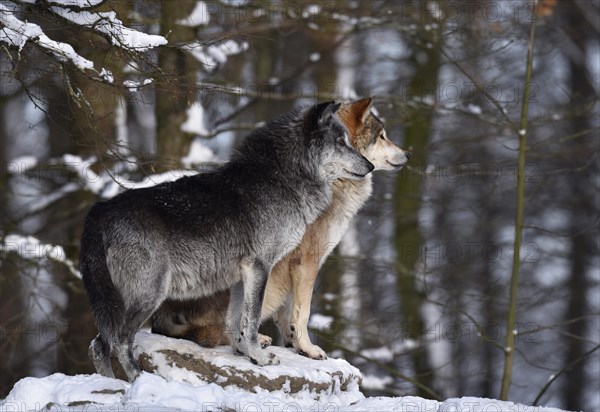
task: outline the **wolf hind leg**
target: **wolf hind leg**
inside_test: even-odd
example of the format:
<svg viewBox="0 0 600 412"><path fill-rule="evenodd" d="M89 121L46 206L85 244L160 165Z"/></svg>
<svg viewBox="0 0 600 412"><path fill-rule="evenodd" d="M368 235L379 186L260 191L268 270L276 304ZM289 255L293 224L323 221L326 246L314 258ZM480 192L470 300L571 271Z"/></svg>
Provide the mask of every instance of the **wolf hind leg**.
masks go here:
<svg viewBox="0 0 600 412"><path fill-rule="evenodd" d="M115 378L114 373L112 369L110 358L111 351L111 347L109 343L99 334L93 339L90 345L88 354L92 360L94 365L97 372L102 375L111 378Z"/></svg>
<svg viewBox="0 0 600 412"><path fill-rule="evenodd" d="M128 340L126 343L121 342L116 345L115 349L118 359L126 374L129 381L133 382L141 372L141 369L133 354L132 346L133 342Z"/></svg>
<svg viewBox="0 0 600 412"><path fill-rule="evenodd" d="M135 336L142 326L158 308L165 299L171 280L168 257L160 251L156 244L149 241L144 244L136 244L110 248L107 254L107 258L111 272L111 276L123 299L124 304L123 319L114 338L111 342L118 359L126 374L129 381L133 381L140 373L141 369L133 353L133 344Z"/></svg>
<svg viewBox="0 0 600 412"><path fill-rule="evenodd" d="M291 306L290 304L291 296L288 301L280 307L277 311L273 316L273 320L279 331L283 339L284 347L293 347L293 339L288 336L289 324L290 319L291 315Z"/></svg>
<svg viewBox="0 0 600 412"><path fill-rule="evenodd" d="M116 354L127 376L129 381L133 381L138 375L142 371L133 352L133 346L135 335L140 329L143 324L148 320L163 300L159 298L155 300L147 300L144 304L134 305L135 309L131 308L126 312L125 321L119 337L118 343L115 347ZM158 302L158 304L149 305L148 302Z"/></svg>

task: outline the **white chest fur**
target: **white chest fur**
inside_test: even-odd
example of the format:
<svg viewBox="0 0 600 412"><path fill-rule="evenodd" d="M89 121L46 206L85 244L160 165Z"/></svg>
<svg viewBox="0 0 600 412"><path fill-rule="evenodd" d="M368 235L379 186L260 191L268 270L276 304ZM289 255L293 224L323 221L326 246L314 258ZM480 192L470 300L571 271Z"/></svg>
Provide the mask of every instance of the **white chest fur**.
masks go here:
<svg viewBox="0 0 600 412"><path fill-rule="evenodd" d="M327 251L321 258L321 266L329 254L341 240L348 229L350 222L371 195L372 191L372 183L371 176L369 175L361 180L343 180L337 181L334 185L334 192L332 204L330 208L327 212L327 232L323 238L327 240Z"/></svg>

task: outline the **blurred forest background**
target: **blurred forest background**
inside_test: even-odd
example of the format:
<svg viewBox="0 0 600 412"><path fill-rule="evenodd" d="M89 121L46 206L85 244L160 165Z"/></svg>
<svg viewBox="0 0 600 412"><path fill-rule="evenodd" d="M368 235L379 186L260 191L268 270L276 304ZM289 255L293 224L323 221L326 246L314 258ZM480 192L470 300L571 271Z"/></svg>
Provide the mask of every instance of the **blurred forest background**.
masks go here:
<svg viewBox="0 0 600 412"><path fill-rule="evenodd" d="M443 398L458 396L499 397L503 363L515 220L519 127L530 25L535 20L536 33L527 143L524 229L517 314L515 363L509 400L530 404L537 403L573 410L600 410L600 267L598 230L600 211L599 149L600 7L596 0L539 0L539 4L522 0L275 1L111 0L65 1L1 0L0 5L0 164L0 244L0 399L21 377L94 372L86 350L96 331L77 268L79 241L85 214L95 201L111 197L126 187L152 184L180 176L174 170L207 170L223 163L248 131L298 105L335 98L344 100L375 95L378 115L385 120L388 136L415 154L403 172L375 174L373 196L321 272L313 300L315 341L333 356L343 356L362 370L366 395L414 395ZM15 19L38 25L47 37L38 34L22 44L9 39ZM110 28L118 24L115 16L139 36L110 37ZM48 46L47 38L72 45L73 50ZM142 33L165 36L169 44L145 37Z"/></svg>

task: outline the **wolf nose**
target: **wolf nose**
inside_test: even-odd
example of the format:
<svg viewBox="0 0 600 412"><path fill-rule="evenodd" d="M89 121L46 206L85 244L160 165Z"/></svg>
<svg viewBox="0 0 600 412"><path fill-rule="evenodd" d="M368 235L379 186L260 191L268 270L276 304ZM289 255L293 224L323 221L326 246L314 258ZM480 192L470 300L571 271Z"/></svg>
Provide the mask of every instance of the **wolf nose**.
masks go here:
<svg viewBox="0 0 600 412"><path fill-rule="evenodd" d="M369 170L368 174L369 173L373 171L375 167L371 162L367 160L367 162L366 160L367 166Z"/></svg>
<svg viewBox="0 0 600 412"><path fill-rule="evenodd" d="M412 156L412 153L410 151L406 151L405 154L408 161Z"/></svg>

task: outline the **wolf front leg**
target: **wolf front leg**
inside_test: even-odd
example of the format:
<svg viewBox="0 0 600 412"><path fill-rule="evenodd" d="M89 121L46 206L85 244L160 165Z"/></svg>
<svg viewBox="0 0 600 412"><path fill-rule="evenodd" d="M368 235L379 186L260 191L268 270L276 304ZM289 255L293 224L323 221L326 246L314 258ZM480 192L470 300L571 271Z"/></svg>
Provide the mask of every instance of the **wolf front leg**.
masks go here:
<svg viewBox="0 0 600 412"><path fill-rule="evenodd" d="M226 320L226 332L228 336L230 344L233 350L234 354L241 355L245 355L247 351L245 344L240 335L240 325L242 314L244 298L244 288L243 281L240 281L230 288L230 300Z"/></svg>
<svg viewBox="0 0 600 412"><path fill-rule="evenodd" d="M285 334L285 340L292 342L294 347L299 354L314 359L322 360L327 359L326 353L318 346L313 344L310 339L308 332L308 324L310 313L313 290L319 267L318 260L310 259L302 259L298 263L290 265L290 271L292 283L292 299L290 311L290 317Z"/></svg>
<svg viewBox="0 0 600 412"><path fill-rule="evenodd" d="M245 341L242 340L240 334L240 325L242 314L244 299L244 288L243 281L240 281L230 288L230 301L227 314L226 323L226 332L228 336L230 344L233 350L234 354L240 355L244 355L247 353L247 349L245 345Z"/></svg>
<svg viewBox="0 0 600 412"><path fill-rule="evenodd" d="M269 272L265 265L257 260L251 263L242 264L242 281L234 286L231 291L231 299L228 317L231 343L235 351L240 352L248 356L253 363L260 365L278 364L279 362L275 355L262 349L258 339L258 331L260 324L261 309L267 280Z"/></svg>

